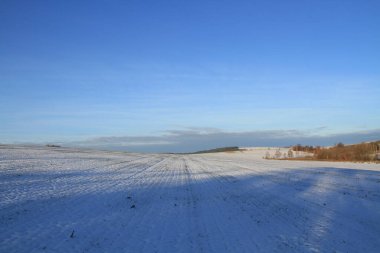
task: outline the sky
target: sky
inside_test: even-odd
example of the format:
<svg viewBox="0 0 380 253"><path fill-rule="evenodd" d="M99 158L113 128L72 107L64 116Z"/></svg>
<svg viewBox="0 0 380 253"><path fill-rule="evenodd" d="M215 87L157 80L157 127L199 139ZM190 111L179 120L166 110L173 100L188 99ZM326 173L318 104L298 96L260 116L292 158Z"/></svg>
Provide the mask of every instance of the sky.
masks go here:
<svg viewBox="0 0 380 253"><path fill-rule="evenodd" d="M380 139L380 1L333 0L325 1L135 1L33 1L1 0L0 5L0 143L55 143L146 152L182 152L224 146L243 145L247 146L290 145L302 142L312 145L329 145L339 141L348 142Z"/></svg>

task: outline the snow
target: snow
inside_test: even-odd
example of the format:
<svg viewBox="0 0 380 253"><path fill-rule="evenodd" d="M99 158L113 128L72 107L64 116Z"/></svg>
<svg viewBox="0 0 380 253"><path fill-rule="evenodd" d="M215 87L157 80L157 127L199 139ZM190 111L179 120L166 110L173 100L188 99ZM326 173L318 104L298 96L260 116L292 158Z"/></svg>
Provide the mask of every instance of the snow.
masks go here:
<svg viewBox="0 0 380 253"><path fill-rule="evenodd" d="M57 148L0 146L0 252L380 252L380 164L269 160L262 159L267 149L252 149L242 152L192 155L139 154Z"/></svg>

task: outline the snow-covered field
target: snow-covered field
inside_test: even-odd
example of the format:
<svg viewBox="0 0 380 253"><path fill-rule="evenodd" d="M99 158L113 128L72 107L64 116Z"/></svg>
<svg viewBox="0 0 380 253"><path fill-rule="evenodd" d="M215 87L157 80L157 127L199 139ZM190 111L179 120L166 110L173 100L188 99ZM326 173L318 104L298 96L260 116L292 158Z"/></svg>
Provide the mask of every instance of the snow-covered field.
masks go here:
<svg viewBox="0 0 380 253"><path fill-rule="evenodd" d="M314 252L380 252L380 164L368 164L289 161L263 160L266 149L254 149L244 152L194 155L134 154L54 148L30 148L2 146L0 150L0 252Z"/></svg>

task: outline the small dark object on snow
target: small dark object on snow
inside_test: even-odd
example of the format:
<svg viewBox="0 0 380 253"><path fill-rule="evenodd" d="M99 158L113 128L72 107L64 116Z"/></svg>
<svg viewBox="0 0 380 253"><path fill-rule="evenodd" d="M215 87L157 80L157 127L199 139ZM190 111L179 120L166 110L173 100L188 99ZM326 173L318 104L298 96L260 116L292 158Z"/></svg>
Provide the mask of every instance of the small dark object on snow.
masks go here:
<svg viewBox="0 0 380 253"><path fill-rule="evenodd" d="M70 238L74 238L74 232L76 231L73 230L70 236Z"/></svg>
<svg viewBox="0 0 380 253"><path fill-rule="evenodd" d="M127 199L131 199L131 196L128 196Z"/></svg>
<svg viewBox="0 0 380 253"><path fill-rule="evenodd" d="M129 208L135 208L136 206L134 204Z"/></svg>
<svg viewBox="0 0 380 253"><path fill-rule="evenodd" d="M176 202L174 205L175 206L177 206Z"/></svg>
<svg viewBox="0 0 380 253"><path fill-rule="evenodd" d="M323 203L324 206L326 206L326 203Z"/></svg>

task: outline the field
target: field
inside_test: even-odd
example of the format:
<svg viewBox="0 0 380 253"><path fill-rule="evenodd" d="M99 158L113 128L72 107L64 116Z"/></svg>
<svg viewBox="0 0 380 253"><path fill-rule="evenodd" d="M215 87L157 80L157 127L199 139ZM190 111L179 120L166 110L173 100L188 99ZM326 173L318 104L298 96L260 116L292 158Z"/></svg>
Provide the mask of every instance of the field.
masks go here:
<svg viewBox="0 0 380 253"><path fill-rule="evenodd" d="M53 148L34 148L10 146L0 146L0 252L314 252L380 252L380 164L269 160L262 159L266 150L256 149L240 152L183 155L163 154L139 154Z"/></svg>

